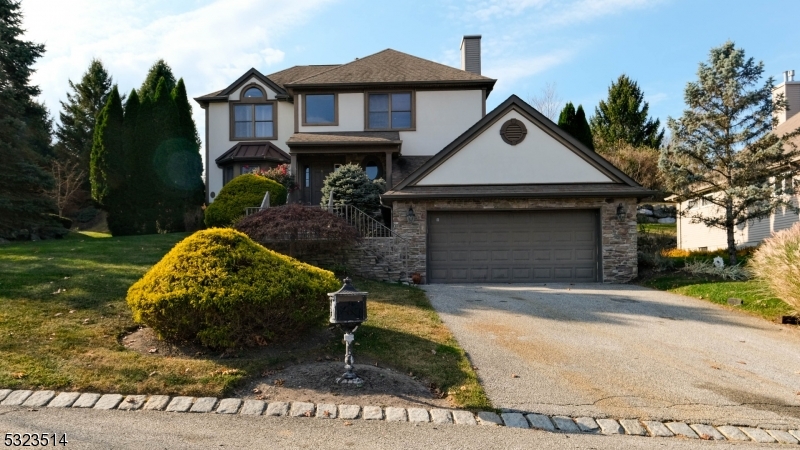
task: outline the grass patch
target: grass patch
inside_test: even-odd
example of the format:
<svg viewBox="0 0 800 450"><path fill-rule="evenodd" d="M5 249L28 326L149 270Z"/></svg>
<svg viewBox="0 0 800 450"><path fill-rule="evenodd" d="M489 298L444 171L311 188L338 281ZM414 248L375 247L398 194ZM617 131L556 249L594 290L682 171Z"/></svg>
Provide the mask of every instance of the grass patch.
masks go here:
<svg viewBox="0 0 800 450"><path fill-rule="evenodd" d="M639 233L650 233L665 234L673 236L677 236L677 228L676 224L646 223L642 223L638 225Z"/></svg>
<svg viewBox="0 0 800 450"><path fill-rule="evenodd" d="M463 351L451 333L441 321L422 290L415 287L364 280L356 280L357 289L369 292L368 303L368 320L357 331L357 340L360 344L356 352L432 382L444 393L450 394L457 404L470 409L489 409L491 405Z"/></svg>
<svg viewBox="0 0 800 450"><path fill-rule="evenodd" d="M677 273L655 277L641 283L643 286L697 298L726 306L728 298L739 298L743 300L743 305L736 308L772 321L778 320L784 315L794 314L794 309L781 300L771 295L768 287L761 280L735 281L724 281L708 278L693 277L687 274Z"/></svg>
<svg viewBox="0 0 800 450"><path fill-rule="evenodd" d="M121 336L136 328L125 300L126 290L188 233L123 237L111 237L103 233L71 233L64 240L14 243L0 247L0 356L0 387L107 392L207 396L223 397L245 382L259 376L265 368L289 361L285 358L266 358L256 350L238 352L237 358L195 357L168 357L144 355L126 348L120 342ZM358 332L356 358L366 357L434 383L441 391L450 393L457 406L474 409L485 409L491 407L463 351L435 313L422 290L412 287L357 279L358 288L369 292L369 319ZM343 346L337 342L331 345L343 355ZM308 351L319 353L319 348Z"/></svg>

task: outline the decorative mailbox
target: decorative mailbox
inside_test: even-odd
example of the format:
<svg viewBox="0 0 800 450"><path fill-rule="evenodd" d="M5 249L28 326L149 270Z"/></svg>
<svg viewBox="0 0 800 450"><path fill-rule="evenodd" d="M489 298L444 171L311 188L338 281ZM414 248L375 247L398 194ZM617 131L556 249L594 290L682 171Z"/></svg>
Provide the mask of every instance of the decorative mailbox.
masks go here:
<svg viewBox="0 0 800 450"><path fill-rule="evenodd" d="M330 301L330 323L334 324L358 326L367 319L367 292L360 292L353 286L349 277L344 279L344 285L338 291L328 294Z"/></svg>

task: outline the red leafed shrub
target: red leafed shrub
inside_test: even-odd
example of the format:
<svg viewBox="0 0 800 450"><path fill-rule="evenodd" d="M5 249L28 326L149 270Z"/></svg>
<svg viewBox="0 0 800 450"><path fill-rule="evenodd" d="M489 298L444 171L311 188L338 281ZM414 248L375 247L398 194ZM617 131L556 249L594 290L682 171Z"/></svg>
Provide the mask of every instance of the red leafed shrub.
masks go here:
<svg viewBox="0 0 800 450"><path fill-rule="evenodd" d="M290 174L288 164L283 164L276 167L265 170L260 170L255 174L275 181L284 186L288 192L294 192L298 187L294 181L294 177Z"/></svg>
<svg viewBox="0 0 800 450"><path fill-rule="evenodd" d="M287 244L291 245L291 255L307 246L329 246L333 248L349 246L358 242L360 238L358 231L343 219L318 207L311 207L291 204L285 206L270 208L251 215L244 218L235 225L236 229L246 234L252 239L269 248L281 248Z"/></svg>

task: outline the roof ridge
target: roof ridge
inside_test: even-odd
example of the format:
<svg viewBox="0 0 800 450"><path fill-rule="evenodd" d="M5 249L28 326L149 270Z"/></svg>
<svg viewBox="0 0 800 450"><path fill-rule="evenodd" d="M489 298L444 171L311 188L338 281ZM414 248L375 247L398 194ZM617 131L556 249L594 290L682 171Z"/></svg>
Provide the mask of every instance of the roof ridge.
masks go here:
<svg viewBox="0 0 800 450"><path fill-rule="evenodd" d="M314 74L308 76L304 78L298 79L291 82L290 84L296 83L322 74L327 73L333 70L335 70L344 66L351 63L344 63L346 64L342 64L334 65L330 68ZM321 66L325 66L323 65L318 65Z"/></svg>

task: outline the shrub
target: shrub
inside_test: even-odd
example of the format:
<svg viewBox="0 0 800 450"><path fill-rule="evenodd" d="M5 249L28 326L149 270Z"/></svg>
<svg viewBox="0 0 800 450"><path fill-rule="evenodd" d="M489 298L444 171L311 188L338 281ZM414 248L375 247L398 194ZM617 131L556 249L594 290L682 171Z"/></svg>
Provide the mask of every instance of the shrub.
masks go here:
<svg viewBox="0 0 800 450"><path fill-rule="evenodd" d="M179 243L128 290L127 301L133 312L134 321L151 326L161 338L180 341L195 341L212 348L226 348L272 340L280 336L295 336L304 329L324 323L328 306L326 294L341 287L332 273L279 254L260 246L239 231L217 228L197 232Z"/></svg>
<svg viewBox="0 0 800 450"><path fill-rule="evenodd" d="M376 213L380 206L380 195L385 189L385 183L383 179L370 180L363 169L359 165L353 164L342 165L339 170L331 173L325 178L322 189L322 206L327 206L331 190L334 189L334 205L350 204L368 213Z"/></svg>
<svg viewBox="0 0 800 450"><path fill-rule="evenodd" d="M342 218L318 207L309 207L293 204L264 210L244 218L235 225L236 229L246 234L253 240L261 243L301 241L316 242L329 242L336 246L351 245L357 242L360 236L357 230Z"/></svg>
<svg viewBox="0 0 800 450"><path fill-rule="evenodd" d="M658 166L659 156L659 151L648 147L636 147L623 142L619 142L614 145L607 145L601 142L598 148L598 152L606 159L629 176L646 188L664 193L665 188L665 181L663 175ZM659 198L663 198L663 194L659 194Z"/></svg>
<svg viewBox="0 0 800 450"><path fill-rule="evenodd" d="M245 215L245 208L260 206L266 192L270 191L270 200L271 206L286 204L287 190L276 181L252 174L246 174L234 178L224 186L215 200L205 209L205 224L209 227L227 227L232 225L240 218Z"/></svg>
<svg viewBox="0 0 800 450"><path fill-rule="evenodd" d="M750 266L755 275L766 282L776 296L795 308L800 310L800 222L788 229L780 231L764 241L755 253L750 261Z"/></svg>
<svg viewBox="0 0 800 450"><path fill-rule="evenodd" d="M60 216L56 214L48 214L49 217L62 226L67 229L71 229L72 225L72 220L66 217Z"/></svg>
<svg viewBox="0 0 800 450"><path fill-rule="evenodd" d="M710 260L695 260L693 261L687 261L685 265L681 270L696 276L701 275L709 275L719 277L725 280L746 280L750 278L750 272L741 265L727 265L720 267L716 267Z"/></svg>
<svg viewBox="0 0 800 450"><path fill-rule="evenodd" d="M289 165L283 164L276 167L265 170L261 170L256 173L256 175L271 179L277 182L286 188L288 192L292 192L298 188L294 181L294 177L289 173Z"/></svg>

